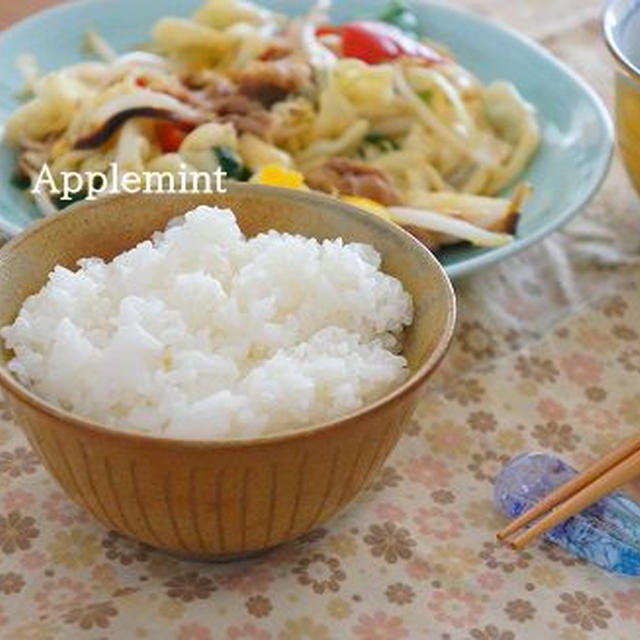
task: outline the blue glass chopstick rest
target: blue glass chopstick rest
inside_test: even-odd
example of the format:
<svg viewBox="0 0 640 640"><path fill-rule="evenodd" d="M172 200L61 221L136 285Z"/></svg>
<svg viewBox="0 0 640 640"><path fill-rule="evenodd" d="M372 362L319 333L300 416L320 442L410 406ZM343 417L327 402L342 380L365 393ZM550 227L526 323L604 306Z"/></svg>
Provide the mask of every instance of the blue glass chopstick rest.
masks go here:
<svg viewBox="0 0 640 640"><path fill-rule="evenodd" d="M614 492L544 534L544 538L559 545L568 551L602 568L628 575L640 576L640 504L619 492ZM500 472L496 478L494 499L497 507L503 514L512 519L529 509L552 490L569 480L577 473L575 469L556 456L543 453L525 453L511 460Z"/></svg>

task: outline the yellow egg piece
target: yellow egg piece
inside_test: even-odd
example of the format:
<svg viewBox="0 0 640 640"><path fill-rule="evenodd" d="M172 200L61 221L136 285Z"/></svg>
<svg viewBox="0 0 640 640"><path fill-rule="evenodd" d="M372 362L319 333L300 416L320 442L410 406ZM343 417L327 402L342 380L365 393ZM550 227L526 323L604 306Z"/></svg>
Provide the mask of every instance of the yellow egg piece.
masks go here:
<svg viewBox="0 0 640 640"><path fill-rule="evenodd" d="M386 220L391 222L392 218L385 207L376 201L364 197L345 195L343 195L339 198L344 202L352 205L374 214Z"/></svg>
<svg viewBox="0 0 640 640"><path fill-rule="evenodd" d="M252 183L294 189L307 189L304 180L304 176L299 172L289 169L277 164L268 164L261 167L251 180Z"/></svg>

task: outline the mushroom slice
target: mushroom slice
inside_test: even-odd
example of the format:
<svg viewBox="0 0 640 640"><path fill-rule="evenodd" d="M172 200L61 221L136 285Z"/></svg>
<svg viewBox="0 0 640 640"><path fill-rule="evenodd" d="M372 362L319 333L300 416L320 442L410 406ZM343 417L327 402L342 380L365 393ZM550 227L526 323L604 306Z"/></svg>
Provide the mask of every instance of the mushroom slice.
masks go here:
<svg viewBox="0 0 640 640"><path fill-rule="evenodd" d="M90 149L99 147L107 141L123 123L134 117L144 117L185 122L196 124L203 120L202 115L193 108L166 94L141 89L134 92L119 96L103 104L96 112L93 119L95 124L90 126L90 132L77 139L74 146L75 149Z"/></svg>

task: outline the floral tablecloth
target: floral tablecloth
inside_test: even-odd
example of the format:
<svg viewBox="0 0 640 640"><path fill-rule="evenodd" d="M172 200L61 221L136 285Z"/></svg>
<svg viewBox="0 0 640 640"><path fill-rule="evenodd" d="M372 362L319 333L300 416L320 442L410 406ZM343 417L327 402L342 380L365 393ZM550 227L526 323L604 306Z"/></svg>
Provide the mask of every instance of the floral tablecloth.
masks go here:
<svg viewBox="0 0 640 640"><path fill-rule="evenodd" d="M410 428L375 483L349 511L306 538L255 560L224 565L197 564L178 560L107 531L67 499L39 463L4 408L0 407L0 631L1 639L148 638L255 640L398 640L409 638L500 640L551 638L582 640L587 638L636 639L640 625L640 582L605 573L572 558L555 547L539 543L520 555L495 544L493 535L504 522L492 507L492 480L497 469L513 455L531 448L553 451L582 467L640 425L640 328L639 203L617 161L602 191L580 218L539 245L501 265L456 283L461 313L458 336L444 366L421 403ZM565 0L559 13L546 1L466 0L460 4L528 32L579 71L610 101L611 68L599 35L599 1ZM27 0L25 6L52 4L44 0ZM13 16L0 7L0 24Z"/></svg>

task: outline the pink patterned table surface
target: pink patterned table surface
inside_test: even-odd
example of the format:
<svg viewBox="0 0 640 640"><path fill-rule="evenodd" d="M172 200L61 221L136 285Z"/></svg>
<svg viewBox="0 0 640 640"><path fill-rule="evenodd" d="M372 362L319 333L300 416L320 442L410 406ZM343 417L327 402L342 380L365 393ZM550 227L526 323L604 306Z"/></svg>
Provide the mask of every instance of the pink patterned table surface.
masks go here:
<svg viewBox="0 0 640 640"><path fill-rule="evenodd" d="M574 640L596 637L633 640L640 623L640 587L635 580L612 576L572 558L555 547L540 543L519 554L495 543L493 534L504 522L491 505L492 480L497 469L512 456L528 448L554 451L581 467L610 448L612 442L632 433L640 422L640 393L637 381L640 370L640 291L632 284L601 301L599 305L560 324L540 342L483 365L424 397L409 429L373 486L345 513L305 539L253 560L223 565L196 564L175 559L107 531L62 495L6 414L0 433L0 638L140 638L292 640L441 638L445 639L506 640L547 637ZM459 337L461 351L481 361L495 347L490 333L479 324Z"/></svg>
<svg viewBox="0 0 640 640"><path fill-rule="evenodd" d="M268 640L400 640L405 638L503 640L547 638L633 640L640 629L640 583L607 574L541 543L518 555L494 544L493 534L504 522L491 506L492 477L507 458L530 448L552 450L581 467L640 425L640 291L637 287L640 226L637 200L617 160L600 195L567 229L517 257L457 283L461 314L458 336L442 370L423 399L410 428L376 482L349 511L305 539L249 562L215 565L186 563L109 533L67 499L39 463L5 410L0 420L0 639L114 638ZM548 0L466 0L460 4L527 32L585 76L610 104L612 77L608 56L599 38L600 3L593 0L565 0L559 13ZM1 7L0 25L17 12Z"/></svg>

